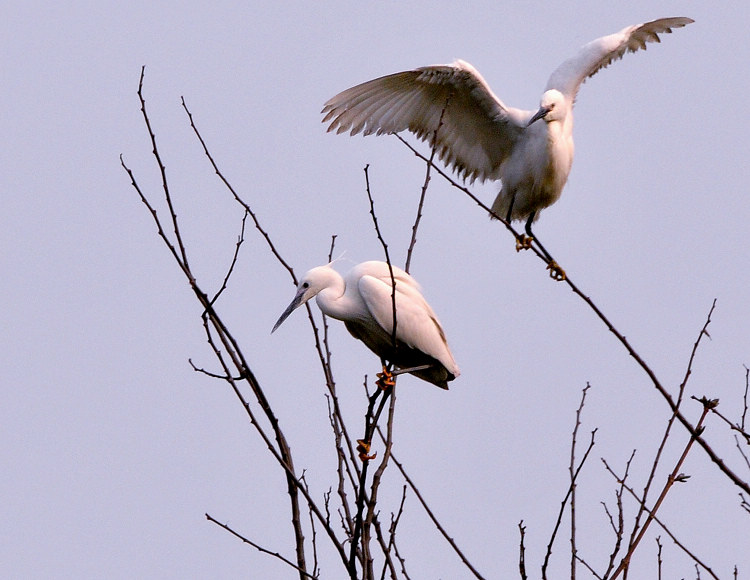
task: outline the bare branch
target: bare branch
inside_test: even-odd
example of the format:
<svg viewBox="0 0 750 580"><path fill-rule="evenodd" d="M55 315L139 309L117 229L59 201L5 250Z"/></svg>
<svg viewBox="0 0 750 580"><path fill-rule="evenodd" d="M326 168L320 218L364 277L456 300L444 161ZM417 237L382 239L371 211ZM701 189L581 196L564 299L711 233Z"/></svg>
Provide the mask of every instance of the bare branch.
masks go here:
<svg viewBox="0 0 750 580"><path fill-rule="evenodd" d="M237 262L239 251L244 239L246 220L249 214L245 211L242 218L240 235L238 237L231 263L220 288L209 302L212 306L226 288L231 275Z"/></svg>
<svg viewBox="0 0 750 580"><path fill-rule="evenodd" d="M318 551L317 548L317 535L315 525L315 517L312 509L308 505L308 512L312 535L311 542L313 553L313 570L312 574L315 576L319 575ZM308 483L305 477L304 471L300 479L300 481L308 493L310 492Z"/></svg>
<svg viewBox="0 0 750 580"><path fill-rule="evenodd" d="M567 276L559 281L564 281L577 296L586 303L589 307L623 346L630 355L647 375L654 386L676 416L678 420L703 449L713 463L738 487L750 495L750 485L731 470L679 410L675 402L669 393L657 378L654 372L630 344L623 334L619 332L611 322L589 297L581 291L575 283ZM439 167L433 164L433 168L454 187L463 192L478 205L505 226L514 236L518 240L521 236L503 216L498 216L466 187L461 185ZM548 252L539 250L532 245L530 248L536 256L549 265L550 261L550 256ZM396 133L397 138L403 143L418 157L426 162L430 160L419 152L402 137Z"/></svg>
<svg viewBox="0 0 750 580"><path fill-rule="evenodd" d="M575 452L577 440L577 435L581 422L581 415L585 402L587 392L590 388L590 384L587 383L582 392L581 401L576 413L576 419L572 435L569 467L570 483L570 507L571 517L570 521L571 527L570 537L571 549L571 580L575 580L576 574L576 569L577 551L575 538L576 534L576 519L575 500L576 496L575 469Z"/></svg>
<svg viewBox="0 0 750 580"><path fill-rule="evenodd" d="M179 228L178 224L176 211L173 206L168 184L165 165L162 161L156 142L156 138L151 126L150 120L146 111L145 100L143 96L143 84L145 73L145 66L143 66L140 75L138 91L138 95L141 105L142 116L149 134L152 146L152 153L159 167L165 199L168 206L176 240L180 251L180 258L185 270L190 271L185 248Z"/></svg>
<svg viewBox="0 0 750 580"><path fill-rule="evenodd" d="M595 436L597 429L591 431L591 438L587 449L571 480L571 483L565 496L561 502L561 506L559 511L557 520L550 538L544 560L541 570L543 579L547 579L546 572L552 552L552 548L559 528L561 524L562 518L568 499L573 492L576 480L592 449L595 443Z"/></svg>
<svg viewBox="0 0 750 580"><path fill-rule="evenodd" d="M577 557L579 562L596 578L599 580L603 580L603 577L598 574L585 560L579 557Z"/></svg>
<svg viewBox="0 0 750 580"><path fill-rule="evenodd" d="M632 452L625 465L625 471L623 477L618 480L620 486L615 492L618 511L618 522L616 527L614 523L613 519L606 505L602 502L616 536L615 543L611 552L606 570L602 577L607 578L614 568L616 558L620 550L622 543L624 531L624 510L622 498L625 483L629 475L629 471L636 454L635 448ZM600 459L610 473L615 473L610 468L604 458Z"/></svg>
<svg viewBox="0 0 750 580"><path fill-rule="evenodd" d="M405 567L405 560L400 556L396 542L396 529L403 513L407 494L407 486L403 485L402 495L398 510L396 514L391 513L391 523L389 529L389 539L388 544L384 552L388 554L393 550L400 564L402 573L407 580L409 577ZM392 578L396 578L395 570L392 569L392 562L391 558L387 558L381 576L381 580L385 579L386 566L391 569Z"/></svg>
<svg viewBox="0 0 750 580"><path fill-rule="evenodd" d="M221 180L237 202L243 207L253 220L255 227L264 239L273 255L277 260L289 273L296 286L297 282L293 269L283 258L277 250L266 230L261 225L256 214L248 204L240 197L232 186L219 169L212 156L203 138L193 120L192 114L188 108L183 96L182 101L182 105L189 119L190 124L203 149L206 156L220 180Z"/></svg>
<svg viewBox="0 0 750 580"><path fill-rule="evenodd" d="M438 124L433 134L433 144L429 159L426 164L425 179L421 191L417 212L413 226L411 240L407 252L407 256L404 269L408 274L410 267L413 250L416 243L418 228L421 220L423 207L428 187L431 177L430 173L433 166L433 162L438 146L438 141L437 139L438 133L442 126L445 113L450 103L452 97L452 93L450 93L441 112Z"/></svg>
<svg viewBox="0 0 750 580"><path fill-rule="evenodd" d="M692 552L682 543L680 542L667 526L654 514L653 517L654 522L661 527L661 528L684 553L705 570L714 578L718 580L717 576L713 572L710 567L705 564ZM624 488L638 503L642 503L642 498L640 498L633 488L624 483L624 477L622 480L606 463L606 461L603 461L607 470L618 482L622 484ZM650 510L646 508L647 513L651 514Z"/></svg>
<svg viewBox="0 0 750 580"><path fill-rule="evenodd" d="M711 317L716 306L716 299L714 299L705 323L700 332L693 346L689 359L685 375L679 389L679 397L681 398L688 380L692 372L692 367L698 348L703 337L704 336L710 337L707 329L711 322ZM679 398L677 404L679 407Z"/></svg>
<svg viewBox="0 0 750 580"><path fill-rule="evenodd" d="M742 493L738 494L741 500L741 504L740 504L743 509L750 514L750 502L746 499Z"/></svg>
<svg viewBox="0 0 750 580"><path fill-rule="evenodd" d="M400 471L406 482L419 501L428 516L441 534L446 540L464 564L478 580L483 580L483 577L470 562L459 548L453 539L448 534L429 507L416 486L406 472L402 464L397 459L391 452L391 459ZM386 438L378 426L377 430L382 440L386 442Z"/></svg>
<svg viewBox="0 0 750 580"><path fill-rule="evenodd" d="M371 484L370 497L367 503L367 513L363 523L363 532L362 539L363 547L369 543L369 529L375 515L379 486L391 455L394 413L395 413L396 391L395 385L389 388L390 394L390 400L388 416L386 427L386 436L385 447L380 464L374 473ZM386 560L390 559L388 552L384 553ZM385 402L385 395L381 403Z"/></svg>
<svg viewBox="0 0 750 580"><path fill-rule="evenodd" d="M215 379L226 380L230 379L236 381L241 381L243 377L233 377L230 375L214 373L202 368L197 367L189 357L188 361L194 371Z"/></svg>
<svg viewBox="0 0 750 580"><path fill-rule="evenodd" d="M275 557L296 570L304 577L316 579L319 576L309 574L307 571L299 567L289 560L280 554L264 548L236 531L226 524L220 522L207 513L205 515L207 519L230 533L245 543L255 548L262 553Z"/></svg>
<svg viewBox="0 0 750 580"><path fill-rule="evenodd" d="M657 562L658 576L658 580L662 580L662 562L663 564L662 555L662 549L663 547L661 543L661 536L657 536L655 540L657 545Z"/></svg>
<svg viewBox="0 0 750 580"><path fill-rule="evenodd" d="M528 580L525 563L525 547L524 543L525 537L525 532L526 528L523 524L523 520L521 520L518 525L519 532L520 536L519 551L519 572L521 580Z"/></svg>
<svg viewBox="0 0 750 580"><path fill-rule="evenodd" d="M648 517L636 538L630 542L627 553L623 558L620 564L611 577L614 580L621 572L629 567L630 560L640 541L644 535L662 503L675 482L684 482L687 476L680 475L680 470L692 446L695 439L691 437L688 442L681 456L677 462L664 487L660 495L651 509ZM702 424L709 412L711 405L716 403L706 400L704 403L704 409L696 427L702 431Z"/></svg>
<svg viewBox="0 0 750 580"><path fill-rule="evenodd" d="M365 521L364 510L367 503L366 481L369 463L375 457L368 455L373 435L386 401L391 397L395 389L395 385L383 390L378 388L369 399L368 409L365 418L365 433L363 439L359 441L360 457L363 462L357 487L358 491L353 535L352 536L348 563L350 575L356 578L356 557L361 547L360 557L365 578L372 578L370 567L372 562L369 552L369 537L365 538L362 534L365 529ZM377 410L375 410L375 404L380 400Z"/></svg>
<svg viewBox="0 0 750 580"><path fill-rule="evenodd" d="M366 191L370 206L370 212L374 226L376 231L377 237L383 247L385 259L388 266L391 279L392 289L391 297L392 301L392 332L391 334L394 351L397 347L397 324L396 301L396 282L394 277L392 264L388 250L388 246L383 237L380 230L374 206L374 201L370 190L368 164L364 169L366 184Z"/></svg>
<svg viewBox="0 0 750 580"><path fill-rule="evenodd" d="M347 560L342 544L338 540L329 523L305 488L296 477L289 445L259 383L247 363L236 341L215 311L207 295L199 288L186 260L184 247L166 178L166 171L159 155L142 95L143 70L139 87L139 96L144 117L154 149L154 154L162 174L162 186L170 211L170 215L178 242L176 247L167 237L158 215L139 187L132 173L121 158L121 163L143 203L147 206L158 229L159 234L187 278L191 287L203 308L203 319L209 341L225 373L224 379L229 383L245 409L250 420L274 457L285 472L292 510L292 522L295 534L297 553L297 567L306 570L304 538L300 516L298 493L302 493L311 509L326 531L345 564ZM209 324L214 330L218 339L234 366L249 386L271 427L276 444L267 436L238 387L209 328ZM276 252L268 234L263 230L251 209L245 208L254 220L257 228L267 241L273 252L294 278L293 272ZM218 170L203 141L192 122L192 117L185 107L197 136L203 145L205 152L218 174L239 202L244 204Z"/></svg>

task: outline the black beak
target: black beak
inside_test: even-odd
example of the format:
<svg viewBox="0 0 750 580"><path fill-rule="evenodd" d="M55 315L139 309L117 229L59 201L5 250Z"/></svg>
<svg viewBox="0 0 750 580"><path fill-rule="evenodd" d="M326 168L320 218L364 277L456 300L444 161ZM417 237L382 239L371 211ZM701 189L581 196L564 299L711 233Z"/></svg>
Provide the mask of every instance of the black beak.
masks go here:
<svg viewBox="0 0 750 580"><path fill-rule="evenodd" d="M551 108L545 107L541 107L531 118L527 123L527 127L531 125L538 120L544 118L549 112Z"/></svg>
<svg viewBox="0 0 750 580"><path fill-rule="evenodd" d="M305 288L300 288L292 301L276 322L271 332L272 333L283 323L294 310L303 304L303 297Z"/></svg>

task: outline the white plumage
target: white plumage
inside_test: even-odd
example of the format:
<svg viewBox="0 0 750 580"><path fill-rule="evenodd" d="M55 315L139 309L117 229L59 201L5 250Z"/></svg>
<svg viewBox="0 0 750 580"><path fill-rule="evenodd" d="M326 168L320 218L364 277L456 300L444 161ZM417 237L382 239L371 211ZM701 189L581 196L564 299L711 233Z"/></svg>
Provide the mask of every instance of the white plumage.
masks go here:
<svg viewBox="0 0 750 580"><path fill-rule="evenodd" d="M531 235L531 225L540 211L559 199L571 168L574 150L572 134L573 126L572 110L579 87L589 77L629 52L645 49L648 42L660 42L659 35L693 22L691 18L675 17L627 27L617 33L602 37L583 46L578 54L562 63L551 75L537 111L523 110L507 106L497 98L480 74L469 63L459 60L450 65L429 66L382 77L345 90L328 101L323 108L324 122L330 121L329 131L382 135L408 130L431 144L442 113L443 125L437 133L437 147L440 158L468 180L502 180L502 187L492 207L494 213L509 220L526 220L526 231Z"/></svg>
<svg viewBox="0 0 750 580"><path fill-rule="evenodd" d="M357 265L343 277L328 264L311 269L301 278L295 297L275 325L273 333L295 309L314 297L323 314L343 321L351 334L360 340L384 361L388 361L400 368L405 369L429 365L429 368L409 371L420 378L447 390L447 382L459 376L459 370L449 348L441 325L432 309L422 295L418 284L409 274L394 266L393 271L396 289L396 347L393 342L392 280L387 263L380 261L367 261Z"/></svg>

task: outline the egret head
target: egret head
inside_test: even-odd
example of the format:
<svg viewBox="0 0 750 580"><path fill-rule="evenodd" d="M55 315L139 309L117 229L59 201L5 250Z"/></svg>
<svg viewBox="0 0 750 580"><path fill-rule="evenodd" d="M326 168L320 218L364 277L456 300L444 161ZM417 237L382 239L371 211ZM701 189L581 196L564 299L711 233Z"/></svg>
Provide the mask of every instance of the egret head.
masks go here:
<svg viewBox="0 0 750 580"><path fill-rule="evenodd" d="M330 285L332 280L339 275L328 265L314 268L305 273L298 285L295 297L280 317L272 329L272 333L280 326L293 311L304 304L324 289Z"/></svg>
<svg viewBox="0 0 750 580"><path fill-rule="evenodd" d="M539 119L543 119L548 123L554 121L561 120L565 113L565 98L560 91L554 89L550 89L543 94L540 103L540 108L531 118L528 122L527 126L531 125Z"/></svg>

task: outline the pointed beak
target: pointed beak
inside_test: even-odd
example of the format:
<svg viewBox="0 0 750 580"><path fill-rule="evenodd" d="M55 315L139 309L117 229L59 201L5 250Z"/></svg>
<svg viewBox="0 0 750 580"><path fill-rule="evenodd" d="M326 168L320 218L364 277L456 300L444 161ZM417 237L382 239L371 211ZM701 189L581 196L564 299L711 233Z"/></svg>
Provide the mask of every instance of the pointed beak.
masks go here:
<svg viewBox="0 0 750 580"><path fill-rule="evenodd" d="M285 321L294 310L306 302L304 298L305 288L300 288L292 301L276 322L271 332L271 333L275 332L280 325Z"/></svg>
<svg viewBox="0 0 750 580"><path fill-rule="evenodd" d="M550 109L547 107L541 107L531 118L527 123L527 127L531 125L538 120L543 118L549 113Z"/></svg>

